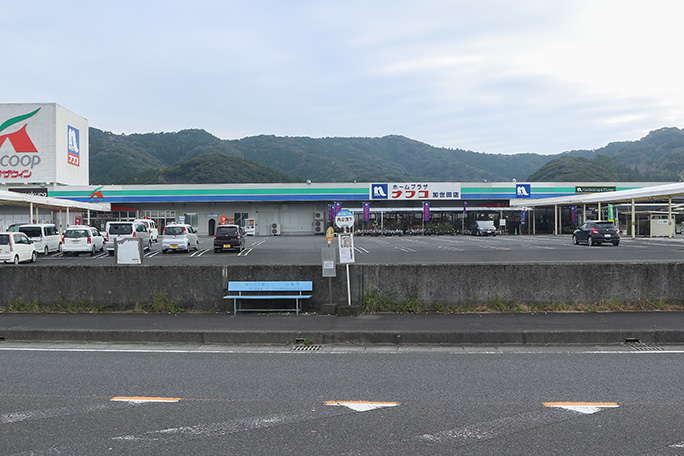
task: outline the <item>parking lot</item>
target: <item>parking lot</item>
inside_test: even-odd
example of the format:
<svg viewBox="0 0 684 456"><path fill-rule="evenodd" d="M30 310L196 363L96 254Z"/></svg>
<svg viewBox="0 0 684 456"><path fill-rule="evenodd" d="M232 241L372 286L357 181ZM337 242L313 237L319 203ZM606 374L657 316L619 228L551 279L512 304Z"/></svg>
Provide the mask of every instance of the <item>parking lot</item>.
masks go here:
<svg viewBox="0 0 684 456"><path fill-rule="evenodd" d="M620 245L616 247L609 244L599 246L573 245L570 235L560 235L474 237L460 236L396 236L376 237L354 236L356 264L424 264L447 263L558 262L667 262L684 260L684 236L672 238L622 238ZM160 243L154 243L151 250L144 253L143 264L152 265L177 264L200 264L204 265L225 264L321 264L321 248L327 248L325 236L286 236L248 237L244 252L213 253L213 237L200 236L200 249L196 251L162 254ZM105 252L101 254L66 257L61 253L53 253L47 256L39 255L37 265L59 265L74 264L93 265L114 264L115 259ZM338 248L336 238L330 248Z"/></svg>

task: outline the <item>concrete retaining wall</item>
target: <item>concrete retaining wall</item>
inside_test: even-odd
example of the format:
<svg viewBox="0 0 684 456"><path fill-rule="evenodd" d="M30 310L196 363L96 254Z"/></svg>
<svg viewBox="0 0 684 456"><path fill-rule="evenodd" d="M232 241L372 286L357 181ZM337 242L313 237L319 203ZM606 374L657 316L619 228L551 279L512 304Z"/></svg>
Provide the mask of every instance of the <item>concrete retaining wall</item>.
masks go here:
<svg viewBox="0 0 684 456"><path fill-rule="evenodd" d="M371 265L350 265L352 300L357 304L365 293L373 293L398 300L414 299L424 303L484 305L498 299L519 303L588 303L612 299L626 303L636 302L642 299L661 299L671 302L684 302L684 263L618 263L520 264ZM38 303L47 306L69 303L104 305L116 310L130 309L137 304L148 304L164 296L183 309L208 311L229 309L233 305L223 300L228 280L314 280L313 298L305 302L305 310L316 311L329 301L329 279L321 277L321 265L259 266L55 266L0 266L0 306L15 302ZM336 278L331 279L333 303L346 303L346 275L344 266L339 265Z"/></svg>

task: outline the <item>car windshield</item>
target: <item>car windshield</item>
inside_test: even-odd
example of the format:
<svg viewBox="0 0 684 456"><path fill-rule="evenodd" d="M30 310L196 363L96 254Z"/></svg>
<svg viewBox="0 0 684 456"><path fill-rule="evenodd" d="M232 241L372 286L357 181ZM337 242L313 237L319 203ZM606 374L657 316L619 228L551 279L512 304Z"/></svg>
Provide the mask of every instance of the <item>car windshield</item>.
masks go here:
<svg viewBox="0 0 684 456"><path fill-rule="evenodd" d="M218 227L217 230L217 234L226 235L234 235L238 234L238 230L237 227Z"/></svg>
<svg viewBox="0 0 684 456"><path fill-rule="evenodd" d="M133 225L131 224L125 223L127 224L110 224L109 229L109 234L117 235L130 234L133 232L133 228L132 230Z"/></svg>
<svg viewBox="0 0 684 456"><path fill-rule="evenodd" d="M615 229L615 227L613 223L611 222L599 222L595 223L596 228L603 229Z"/></svg>
<svg viewBox="0 0 684 456"><path fill-rule="evenodd" d="M0 234L0 245L9 245L10 240L10 236L6 234L2 234L1 236Z"/></svg>
<svg viewBox="0 0 684 456"><path fill-rule="evenodd" d="M20 226L19 231L24 233L25 234L29 237L41 237L41 229L38 227L21 227Z"/></svg>
<svg viewBox="0 0 684 456"><path fill-rule="evenodd" d="M494 226L494 225L492 221L477 221L477 225L480 227L485 228L493 228Z"/></svg>
<svg viewBox="0 0 684 456"><path fill-rule="evenodd" d="M65 234L66 239L67 238L79 238L88 237L89 235L87 231L85 230L67 230Z"/></svg>
<svg viewBox="0 0 684 456"><path fill-rule="evenodd" d="M166 227L164 234L169 235L180 235L184 234L184 228L182 227Z"/></svg>

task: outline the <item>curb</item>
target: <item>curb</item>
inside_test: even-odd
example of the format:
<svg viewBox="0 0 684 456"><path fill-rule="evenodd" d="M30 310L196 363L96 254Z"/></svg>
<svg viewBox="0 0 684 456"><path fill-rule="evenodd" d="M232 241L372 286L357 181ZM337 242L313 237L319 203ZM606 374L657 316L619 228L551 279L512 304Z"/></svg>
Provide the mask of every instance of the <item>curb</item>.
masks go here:
<svg viewBox="0 0 684 456"><path fill-rule="evenodd" d="M565 344L622 344L628 341L646 343L679 344L684 343L684 331L674 330L603 330L495 331L339 331L332 330L326 331L199 331L137 330L6 330L0 335L0 339L9 342L75 342L106 343L185 343L208 344L250 344L285 345L294 344L297 339L307 339L316 344L352 344L367 345L371 344L394 345L494 345L500 344L523 345Z"/></svg>

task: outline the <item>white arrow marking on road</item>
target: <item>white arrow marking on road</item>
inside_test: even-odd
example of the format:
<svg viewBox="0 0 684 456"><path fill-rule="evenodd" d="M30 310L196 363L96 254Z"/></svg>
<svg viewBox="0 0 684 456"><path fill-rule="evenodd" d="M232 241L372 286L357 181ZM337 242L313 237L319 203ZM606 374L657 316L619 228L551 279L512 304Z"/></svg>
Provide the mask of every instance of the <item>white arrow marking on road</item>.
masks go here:
<svg viewBox="0 0 684 456"><path fill-rule="evenodd" d="M391 407L401 405L397 402L381 402L359 401L327 401L324 405L337 406L342 406L347 407L353 410L361 412L387 407Z"/></svg>
<svg viewBox="0 0 684 456"><path fill-rule="evenodd" d="M606 408L616 408L620 406L616 403L610 402L594 402L596 403L588 402L546 402L543 404L547 407L552 407L561 408L587 414L591 414L596 413Z"/></svg>

